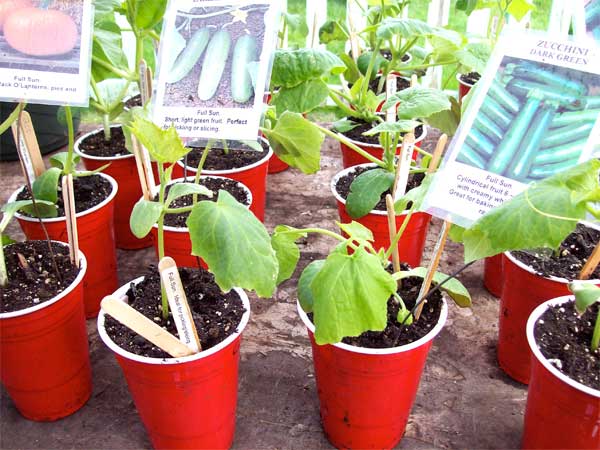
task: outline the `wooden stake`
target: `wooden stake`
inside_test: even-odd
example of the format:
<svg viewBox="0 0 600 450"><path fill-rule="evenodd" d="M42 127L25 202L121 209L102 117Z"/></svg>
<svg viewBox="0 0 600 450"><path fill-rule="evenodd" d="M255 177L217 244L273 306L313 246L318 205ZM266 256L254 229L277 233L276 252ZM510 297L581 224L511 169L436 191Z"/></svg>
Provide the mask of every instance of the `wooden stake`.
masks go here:
<svg viewBox="0 0 600 450"><path fill-rule="evenodd" d="M394 204L394 200L390 194L386 194L386 202L388 222L388 227L390 242L390 246L393 242L397 232L396 225ZM396 244L392 250L392 261L393 265L394 273L400 272L400 260L398 248Z"/></svg>
<svg viewBox="0 0 600 450"><path fill-rule="evenodd" d="M361 54L360 46L358 42L358 39L355 28L353 23L351 11L349 9L347 12L347 17L350 35L350 39L351 51L353 59L356 61Z"/></svg>
<svg viewBox="0 0 600 450"><path fill-rule="evenodd" d="M76 219L76 213L74 197L73 180L72 174L67 174L62 177L62 191L65 214L67 232L69 244L69 249L71 262L77 267L80 267L79 252L78 233Z"/></svg>
<svg viewBox="0 0 600 450"><path fill-rule="evenodd" d="M407 133L403 138L401 153L397 165L396 176L393 187L394 199L395 201L405 194L408 181L410 168L412 160L412 155L415 139L414 133Z"/></svg>
<svg viewBox="0 0 600 450"><path fill-rule="evenodd" d="M579 275L579 280L585 280L589 279L592 274L596 269L600 261L600 241L594 249L581 271Z"/></svg>
<svg viewBox="0 0 600 450"><path fill-rule="evenodd" d="M146 106L149 101L150 101L152 93L152 75L151 71L146 62L142 59L139 66L140 89L140 93L142 101L142 105Z"/></svg>
<svg viewBox="0 0 600 450"><path fill-rule="evenodd" d="M151 200L151 196L153 189L151 188L147 178L147 171L145 167L143 155L142 154L144 151L141 145L135 136L132 134L131 138L132 138L133 153L135 158L138 174L139 181L142 189L143 197L146 200Z"/></svg>
<svg viewBox="0 0 600 450"><path fill-rule="evenodd" d="M397 91L397 84L396 80L397 78L395 74L388 74L386 80L386 99L390 99ZM396 121L396 105L391 106L386 112L386 121L392 123Z"/></svg>
<svg viewBox="0 0 600 450"><path fill-rule="evenodd" d="M442 134L438 141L427 170L427 174L434 173L437 168L443 152L447 142L448 137L446 134Z"/></svg>
<svg viewBox="0 0 600 450"><path fill-rule="evenodd" d="M410 87L416 87L418 84L418 78L416 74L412 74L411 76Z"/></svg>
<svg viewBox="0 0 600 450"><path fill-rule="evenodd" d="M13 123L11 127L15 142L20 139L20 145L16 146L21 155L21 159L30 178L32 180L44 173L46 169L41 155L38 143L29 113L25 111L21 111L19 119ZM18 128L20 126L20 134Z"/></svg>
<svg viewBox="0 0 600 450"><path fill-rule="evenodd" d="M451 222L445 220L443 223L441 232L433 252L433 257L418 295L417 300L418 307L415 313L415 320L418 320L421 314L424 305L421 301L427 294L430 288L434 275L437 270L451 226Z"/></svg>
<svg viewBox="0 0 600 450"><path fill-rule="evenodd" d="M167 256L162 258L158 266L161 278L180 339L184 344L196 352L202 351L201 345L193 319L192 315L179 274L176 263L172 258Z"/></svg>
<svg viewBox="0 0 600 450"><path fill-rule="evenodd" d="M183 357L193 355L195 352L184 344L174 336L152 321L125 303L112 296L105 296L101 303L101 308L108 314L121 323L149 341L173 357Z"/></svg>

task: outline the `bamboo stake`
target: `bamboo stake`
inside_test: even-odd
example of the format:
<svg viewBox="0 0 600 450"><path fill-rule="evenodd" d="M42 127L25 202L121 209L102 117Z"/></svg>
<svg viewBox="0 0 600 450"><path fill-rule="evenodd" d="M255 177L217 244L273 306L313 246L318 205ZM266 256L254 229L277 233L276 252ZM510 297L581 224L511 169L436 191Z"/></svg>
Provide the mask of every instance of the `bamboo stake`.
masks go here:
<svg viewBox="0 0 600 450"><path fill-rule="evenodd" d="M135 158L139 181L142 189L143 197L146 200L151 200L151 194L153 190L150 185L147 178L147 171L144 166L144 159L142 155L143 149L136 137L132 134L131 138L132 138L133 153Z"/></svg>
<svg viewBox="0 0 600 450"><path fill-rule="evenodd" d="M585 280L589 279L592 274L596 269L600 261L600 241L594 249L581 271L579 275L579 280Z"/></svg>
<svg viewBox="0 0 600 450"><path fill-rule="evenodd" d="M351 12L348 8L347 14L350 36L351 51L353 59L356 61L361 54L360 46L358 42L358 38L356 32L353 21Z"/></svg>
<svg viewBox="0 0 600 450"><path fill-rule="evenodd" d="M394 203L392 196L389 193L386 197L386 201L388 224L388 229L390 240L390 245L392 245L397 232L396 225ZM399 255L398 246L396 245L392 250L392 261L393 265L394 273L400 272L400 259Z"/></svg>
<svg viewBox="0 0 600 450"><path fill-rule="evenodd" d="M442 134L438 141L427 170L427 174L434 173L437 168L443 152L447 142L448 137L446 134Z"/></svg>
<svg viewBox="0 0 600 450"><path fill-rule="evenodd" d="M124 302L119 300L112 296L105 296L101 303L101 307L104 311L115 319L169 354L174 357L183 357L193 355L194 351L184 344L174 336Z"/></svg>
<svg viewBox="0 0 600 450"><path fill-rule="evenodd" d="M142 105L145 106L150 102L152 94L152 72L145 61L142 59L138 68L139 72ZM140 153L142 164L145 174L146 183L150 192L153 192L156 184L152 170L150 155L146 149L142 146L140 146Z"/></svg>
<svg viewBox="0 0 600 450"><path fill-rule="evenodd" d="M413 133L406 133L402 142L402 147L400 157L398 161L393 190L394 194L394 199L396 200L405 194L408 181L410 168L412 157L412 152L414 147L415 137Z"/></svg>
<svg viewBox="0 0 600 450"><path fill-rule="evenodd" d="M62 191L67 231L70 257L71 261L76 267L80 267L78 233L76 219L76 214L74 197L73 180L72 174L63 175L62 182Z"/></svg>

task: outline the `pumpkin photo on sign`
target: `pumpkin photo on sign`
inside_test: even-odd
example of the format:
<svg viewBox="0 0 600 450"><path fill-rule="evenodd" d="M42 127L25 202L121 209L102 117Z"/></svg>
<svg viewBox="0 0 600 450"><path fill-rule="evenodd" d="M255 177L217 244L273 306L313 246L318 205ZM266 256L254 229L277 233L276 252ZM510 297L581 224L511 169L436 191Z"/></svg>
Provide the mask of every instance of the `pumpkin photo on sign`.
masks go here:
<svg viewBox="0 0 600 450"><path fill-rule="evenodd" d="M0 0L0 97L9 100L16 99L36 103L64 103L65 98L76 99L72 104L84 105L87 100L87 89L89 73L92 19L92 11L91 0Z"/></svg>

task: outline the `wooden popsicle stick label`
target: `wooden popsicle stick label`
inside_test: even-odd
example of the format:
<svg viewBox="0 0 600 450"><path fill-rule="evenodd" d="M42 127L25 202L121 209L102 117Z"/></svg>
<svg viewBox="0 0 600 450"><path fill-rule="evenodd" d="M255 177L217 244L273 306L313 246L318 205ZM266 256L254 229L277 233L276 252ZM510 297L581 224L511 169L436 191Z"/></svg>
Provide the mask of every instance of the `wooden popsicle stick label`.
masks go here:
<svg viewBox="0 0 600 450"><path fill-rule="evenodd" d="M45 172L45 166L40 151L38 143L30 116L28 112L22 111L20 115L20 119L12 124L11 128L15 142L19 141L18 149L20 153L21 159L29 176L32 181ZM19 122L20 124L20 134L19 131Z"/></svg>
<svg viewBox="0 0 600 450"><path fill-rule="evenodd" d="M592 274L595 270L600 262L600 241L594 249L581 271L579 275L579 280L585 280L589 279Z"/></svg>
<svg viewBox="0 0 600 450"><path fill-rule="evenodd" d="M195 352L171 334L124 302L110 295L104 298L101 303L101 307L103 311L111 316L115 319L155 345L173 357L183 357L193 355Z"/></svg>
<svg viewBox="0 0 600 450"><path fill-rule="evenodd" d="M141 94L142 105L144 106L150 101L151 95L151 72L144 60L140 62L139 68L140 88L141 89L140 96Z"/></svg>
<svg viewBox="0 0 600 450"><path fill-rule="evenodd" d="M412 155L415 141L414 133L406 133L403 139L401 151L398 159L396 177L393 189L394 199L396 201L404 195L406 191L412 159Z"/></svg>
<svg viewBox="0 0 600 450"><path fill-rule="evenodd" d="M390 245L392 244L397 233L394 204L393 198L390 194L386 194L386 203L388 222L388 229L389 233ZM400 272L400 260L398 246L396 244L392 250L392 261L393 265L394 273Z"/></svg>
<svg viewBox="0 0 600 450"><path fill-rule="evenodd" d="M427 169L427 174L433 173L437 168L443 152L447 142L448 137L446 134L442 134L438 140L436 147L432 155L432 159L430 160L429 165Z"/></svg>
<svg viewBox="0 0 600 450"><path fill-rule="evenodd" d="M65 214L67 232L69 244L70 259L76 267L80 267L79 254L78 233L76 219L76 215L73 185L73 177L71 173L62 177L62 191Z"/></svg>
<svg viewBox="0 0 600 450"><path fill-rule="evenodd" d="M147 172L144 167L143 155L142 155L144 151L141 145L135 136L132 133L132 142L134 158L135 158L139 181L142 189L143 197L146 200L150 200L152 190L147 179Z"/></svg>
<svg viewBox="0 0 600 450"><path fill-rule="evenodd" d="M389 99L397 92L397 84L396 79L397 79L396 75L392 74L388 74L386 80L386 98ZM386 112L386 122L396 122L396 105L391 106Z"/></svg>
<svg viewBox="0 0 600 450"><path fill-rule="evenodd" d="M175 261L170 257L164 257L159 263L159 271L168 300L169 304L180 339L185 345L197 352L201 351L201 345L189 306L178 271Z"/></svg>

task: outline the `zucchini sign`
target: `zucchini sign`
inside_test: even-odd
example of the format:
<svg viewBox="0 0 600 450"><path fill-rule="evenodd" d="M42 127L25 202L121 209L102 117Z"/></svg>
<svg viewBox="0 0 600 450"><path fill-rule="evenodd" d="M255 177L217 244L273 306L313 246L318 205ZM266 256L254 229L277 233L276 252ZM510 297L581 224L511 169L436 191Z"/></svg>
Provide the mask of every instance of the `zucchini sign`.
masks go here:
<svg viewBox="0 0 600 450"><path fill-rule="evenodd" d="M68 98L70 106L88 106L93 17L91 0L75 0L67 2L62 1L20 0L9 2L0 9L0 99L8 101L63 105Z"/></svg>
<svg viewBox="0 0 600 450"><path fill-rule="evenodd" d="M158 72L156 94L153 99L153 120L165 129L173 125L185 140L202 139L256 140L263 110L263 98L269 81L279 19L275 0L258 0L249 2L241 0L171 0L167 8L158 58Z"/></svg>
<svg viewBox="0 0 600 450"><path fill-rule="evenodd" d="M424 208L432 214L466 227L488 211L523 191L528 184L538 181L591 158L594 140L600 138L600 56L598 44L591 40L576 41L572 40L558 41L550 36L537 33L503 35L471 99L456 135L450 145L439 174L435 179L425 201Z"/></svg>

